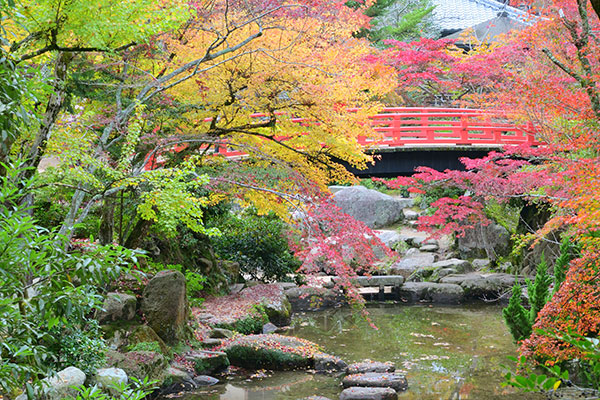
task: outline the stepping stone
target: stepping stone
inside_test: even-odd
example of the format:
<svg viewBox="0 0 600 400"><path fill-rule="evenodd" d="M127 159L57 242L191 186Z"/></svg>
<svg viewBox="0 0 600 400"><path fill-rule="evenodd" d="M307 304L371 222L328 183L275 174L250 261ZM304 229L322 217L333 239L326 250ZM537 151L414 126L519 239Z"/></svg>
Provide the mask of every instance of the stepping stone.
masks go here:
<svg viewBox="0 0 600 400"><path fill-rule="evenodd" d="M397 400L398 396L396 391L390 388L366 387L350 387L345 389L344 389L340 395L340 400Z"/></svg>
<svg viewBox="0 0 600 400"><path fill-rule="evenodd" d="M218 346L219 346L223 343L223 339L208 338L199 343L202 348L212 348Z"/></svg>
<svg viewBox="0 0 600 400"><path fill-rule="evenodd" d="M393 372L395 371L395 367L393 363L389 362L380 362L368 360L364 360L364 361L352 364L348 366L348 374L356 374L372 372L380 373Z"/></svg>
<svg viewBox="0 0 600 400"><path fill-rule="evenodd" d="M469 273L464 274L449 275L439 280L441 283L456 284L460 285L463 289L466 297L474 299L486 299L495 298L505 292L510 290L514 284L515 280L514 275L497 273L493 274L485 274Z"/></svg>
<svg viewBox="0 0 600 400"><path fill-rule="evenodd" d="M408 209L404 209L403 211L405 219L408 220L412 221L417 220L420 215L421 214L413 210Z"/></svg>
<svg viewBox="0 0 600 400"><path fill-rule="evenodd" d="M407 252L405 256L395 263L390 268L390 273L396 275L401 275L407 278L416 270L419 269L429 267L437 260L434 254L426 252L421 252L415 249L412 249Z"/></svg>
<svg viewBox="0 0 600 400"><path fill-rule="evenodd" d="M215 339L225 339L233 337L234 333L230 330L221 328L214 328L209 332L209 337Z"/></svg>
<svg viewBox="0 0 600 400"><path fill-rule="evenodd" d="M427 245L422 245L419 249L420 251L427 252L437 252L435 251L439 250L439 246L436 244L425 244Z"/></svg>
<svg viewBox="0 0 600 400"><path fill-rule="evenodd" d="M409 387L405 376L397 373L370 373L357 374L347 375L342 382L344 388L352 387L387 388L391 388L397 392L406 390Z"/></svg>
<svg viewBox="0 0 600 400"><path fill-rule="evenodd" d="M332 400L326 397L314 395L315 396L311 396L300 399L301 400Z"/></svg>
<svg viewBox="0 0 600 400"><path fill-rule="evenodd" d="M324 373L341 372L346 372L347 368L348 368L347 363L340 358L328 354L322 353L324 354L316 354L314 357L314 367L315 371Z"/></svg>
<svg viewBox="0 0 600 400"><path fill-rule="evenodd" d="M387 246L392 249L398 243L403 241L403 236L395 230L373 230L374 234Z"/></svg>
<svg viewBox="0 0 600 400"><path fill-rule="evenodd" d="M301 400L330 400L329 398L321 396L313 395L315 396L311 396L300 399Z"/></svg>
<svg viewBox="0 0 600 400"><path fill-rule="evenodd" d="M205 375L198 375L200 376L196 376L193 380L198 386L212 386L220 382L219 381L219 380L213 377Z"/></svg>
<svg viewBox="0 0 600 400"><path fill-rule="evenodd" d="M460 273L472 272L473 268L470 262L466 260L462 260L457 258L452 258L445 260L436 262L431 266L436 269L451 268L456 270Z"/></svg>

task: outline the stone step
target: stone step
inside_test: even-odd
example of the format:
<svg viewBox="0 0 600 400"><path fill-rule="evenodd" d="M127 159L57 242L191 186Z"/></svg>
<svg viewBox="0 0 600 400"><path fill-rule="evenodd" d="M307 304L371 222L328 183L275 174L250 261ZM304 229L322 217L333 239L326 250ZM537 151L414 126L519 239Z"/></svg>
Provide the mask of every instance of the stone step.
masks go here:
<svg viewBox="0 0 600 400"><path fill-rule="evenodd" d="M342 383L344 388L353 387L386 388L390 388L396 391L404 391L409 387L405 376L397 373L380 373L368 372L370 373L354 374L344 377Z"/></svg>
<svg viewBox="0 0 600 400"><path fill-rule="evenodd" d="M390 388L370 387L350 387L345 389L344 389L340 395L340 400L397 400L398 396L396 391Z"/></svg>
<svg viewBox="0 0 600 400"><path fill-rule="evenodd" d="M372 372L380 373L393 372L395 371L395 367L393 363L389 362L380 362L368 360L364 360L364 361L352 364L348 366L348 374L358 374Z"/></svg>

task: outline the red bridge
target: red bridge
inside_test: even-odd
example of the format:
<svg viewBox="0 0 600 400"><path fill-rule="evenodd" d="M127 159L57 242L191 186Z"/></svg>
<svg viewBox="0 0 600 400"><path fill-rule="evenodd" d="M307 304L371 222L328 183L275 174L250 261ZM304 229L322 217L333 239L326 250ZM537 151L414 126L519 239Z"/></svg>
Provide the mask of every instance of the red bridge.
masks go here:
<svg viewBox="0 0 600 400"><path fill-rule="evenodd" d="M366 137L359 137L359 142L372 152L380 154L380 159L375 166L366 171L352 171L360 175L394 175L413 172L414 166L425 165L438 169L461 168L458 158L463 156L478 157L485 155L489 150L500 148L504 145L515 145L522 144L539 145L543 143L536 141L534 125L520 126L506 122L493 113L475 109L439 108L384 108L382 112L371 117L374 129L381 133L382 138L373 139ZM220 146L215 152L227 157L239 156L245 154L237 149ZM146 164L146 169L151 169L156 161L151 157ZM257 118L264 117L264 114L252 114ZM295 118L296 123L302 122L302 118ZM177 147L175 152L185 147ZM406 165L403 167L399 166L398 162ZM396 164L391 166L386 167L385 164ZM443 161L450 160L449 164Z"/></svg>
<svg viewBox="0 0 600 400"><path fill-rule="evenodd" d="M521 126L499 121L492 113L474 109L438 108L385 108L381 113L372 117L372 124L375 130L382 133L384 139L375 142L365 138L360 139L362 144L366 146L370 145L392 147L434 145L492 145L523 144L540 145L535 139L535 133L533 125Z"/></svg>

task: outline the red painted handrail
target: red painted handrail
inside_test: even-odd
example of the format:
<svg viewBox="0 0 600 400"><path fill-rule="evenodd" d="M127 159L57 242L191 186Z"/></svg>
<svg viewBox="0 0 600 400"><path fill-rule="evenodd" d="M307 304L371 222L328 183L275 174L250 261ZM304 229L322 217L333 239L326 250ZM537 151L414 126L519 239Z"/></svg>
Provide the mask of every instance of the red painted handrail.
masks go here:
<svg viewBox="0 0 600 400"><path fill-rule="evenodd" d="M531 124L524 126L520 126L504 122L498 122L498 117L493 113L477 109L388 107L383 109L379 114L370 117L374 130L379 133L380 137L374 138L363 136L359 137L359 144L369 148L426 147L460 145L510 145L521 144L540 145L544 143L535 140L535 127ZM237 157L245 155L245 153L226 146L218 146L216 152L220 155L227 157ZM160 165L161 161L152 156L148 158L145 169L153 169ZM303 118L292 118L292 122L303 123ZM182 151L186 146L179 146L172 149L174 151ZM257 118L265 117L265 115L257 113L250 116ZM211 118L205 121L210 122Z"/></svg>
<svg viewBox="0 0 600 400"><path fill-rule="evenodd" d="M359 138L360 143L369 147L391 147L441 145L489 145L526 144L537 145L543 144L535 139L535 130L533 125L519 126L508 123L495 121L494 114L480 110L472 109L428 108L386 108L380 113L372 117L372 127L383 136L375 139L364 137Z"/></svg>

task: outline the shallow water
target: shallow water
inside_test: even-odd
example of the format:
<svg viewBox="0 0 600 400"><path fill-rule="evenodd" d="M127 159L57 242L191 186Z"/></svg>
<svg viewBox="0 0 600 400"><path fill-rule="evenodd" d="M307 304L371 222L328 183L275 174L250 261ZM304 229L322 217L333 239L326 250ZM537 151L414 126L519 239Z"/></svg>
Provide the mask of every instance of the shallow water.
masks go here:
<svg viewBox="0 0 600 400"><path fill-rule="evenodd" d="M352 315L348 308L296 315L294 319L294 328L288 334L317 342L326 352L336 355L349 362L360 361L367 358L379 361L393 361L399 370L406 374L409 384L409 390L399 395L399 399L442 400L475 399L482 400L537 399L541 397L522 394L501 386L503 370L499 364L510 364L505 357L515 354L516 348L502 320L500 307L487 305L452 307L407 306L382 304L369 307L370 315L378 330L373 329L363 320ZM269 372L256 376L231 376L223 384L185 396L185 400L291 400L316 395L337 399L341 390L340 384L341 378L302 372Z"/></svg>

